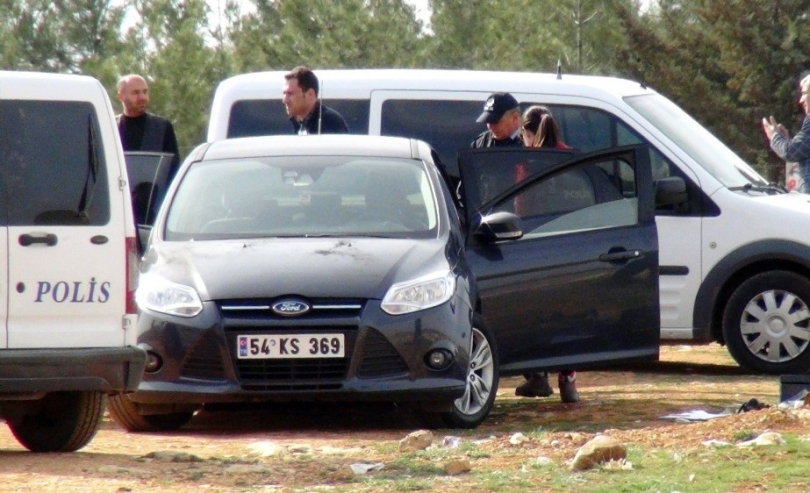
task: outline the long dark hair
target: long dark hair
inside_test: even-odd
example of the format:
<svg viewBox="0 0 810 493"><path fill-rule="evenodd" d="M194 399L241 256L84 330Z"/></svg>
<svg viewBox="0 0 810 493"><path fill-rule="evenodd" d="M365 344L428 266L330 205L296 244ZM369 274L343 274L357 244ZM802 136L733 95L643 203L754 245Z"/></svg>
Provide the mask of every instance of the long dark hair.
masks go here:
<svg viewBox="0 0 810 493"><path fill-rule="evenodd" d="M523 114L521 128L530 131L535 135L535 139L531 144L532 147L557 147L562 141L559 128L553 118L550 111L546 106L535 105L528 108Z"/></svg>

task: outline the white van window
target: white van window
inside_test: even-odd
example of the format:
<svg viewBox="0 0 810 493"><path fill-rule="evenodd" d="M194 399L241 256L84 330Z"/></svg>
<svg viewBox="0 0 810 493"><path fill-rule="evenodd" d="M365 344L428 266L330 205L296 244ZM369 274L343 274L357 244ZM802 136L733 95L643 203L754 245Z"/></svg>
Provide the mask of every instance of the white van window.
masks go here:
<svg viewBox="0 0 810 493"><path fill-rule="evenodd" d="M767 181L711 133L676 105L661 95L650 94L623 98L627 103L637 111L726 187L741 187L747 184L767 185Z"/></svg>
<svg viewBox="0 0 810 493"><path fill-rule="evenodd" d="M428 142L435 149L451 174L457 175L457 154L460 149L469 148L476 136L487 129L484 125L475 121L480 114L482 105L481 101L457 100L442 100L390 99L383 102L381 114L381 135L416 138ZM541 102L525 102L521 104L521 112L533 104L543 104L551 110L560 128L565 142L576 149L585 152L609 148L614 146L636 144L642 142L641 138L611 114L597 109L578 106L558 105L548 105Z"/></svg>
<svg viewBox="0 0 810 493"><path fill-rule="evenodd" d="M108 181L97 117L93 105L85 102L18 100L0 101L0 184L7 208L4 219L8 225L106 225L110 219Z"/></svg>
<svg viewBox="0 0 810 493"><path fill-rule="evenodd" d="M428 142L438 153L442 162L447 166L451 174L457 175L457 154L459 149L469 148L477 135L486 130L485 125L475 121L481 113L482 101L442 100L389 99L382 103L380 135L414 138Z"/></svg>
<svg viewBox="0 0 810 493"><path fill-rule="evenodd" d="M293 129L279 95L278 99L267 99L245 100L236 101L231 108L228 123L227 138L256 136L293 134ZM326 105L340 113L346 122L350 133L357 134L368 134L369 106L369 100L341 99L323 101Z"/></svg>

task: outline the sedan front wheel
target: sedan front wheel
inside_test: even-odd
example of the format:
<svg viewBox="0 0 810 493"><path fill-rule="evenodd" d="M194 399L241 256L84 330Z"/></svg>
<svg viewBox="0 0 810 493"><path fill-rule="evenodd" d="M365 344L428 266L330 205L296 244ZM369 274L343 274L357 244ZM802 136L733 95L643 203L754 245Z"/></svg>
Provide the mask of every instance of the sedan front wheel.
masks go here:
<svg viewBox="0 0 810 493"><path fill-rule="evenodd" d="M455 401L451 411L442 415L444 422L451 427L462 428L474 428L481 424L493 407L499 380L499 366L495 341L491 331L484 326L480 316L475 316L474 321L471 340L471 351L467 374L467 381L464 395Z"/></svg>

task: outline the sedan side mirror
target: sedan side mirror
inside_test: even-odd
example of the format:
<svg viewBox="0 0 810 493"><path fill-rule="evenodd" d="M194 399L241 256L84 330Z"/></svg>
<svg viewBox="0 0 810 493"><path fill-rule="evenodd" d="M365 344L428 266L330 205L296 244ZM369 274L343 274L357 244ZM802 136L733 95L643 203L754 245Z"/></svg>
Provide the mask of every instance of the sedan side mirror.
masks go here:
<svg viewBox="0 0 810 493"><path fill-rule="evenodd" d="M678 205L684 203L688 200L685 181L680 177L674 176L655 180L655 204L656 208Z"/></svg>
<svg viewBox="0 0 810 493"><path fill-rule="evenodd" d="M477 224L474 229L474 236L486 242L490 242L520 239L523 235L521 220L518 216L510 212L501 211L479 217Z"/></svg>

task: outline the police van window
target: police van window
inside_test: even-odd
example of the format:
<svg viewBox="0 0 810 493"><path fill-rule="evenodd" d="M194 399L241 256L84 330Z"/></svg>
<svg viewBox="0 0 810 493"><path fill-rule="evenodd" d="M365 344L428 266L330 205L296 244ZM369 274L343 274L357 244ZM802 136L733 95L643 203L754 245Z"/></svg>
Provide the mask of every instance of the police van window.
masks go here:
<svg viewBox="0 0 810 493"><path fill-rule="evenodd" d="M230 138L269 135L284 135L293 133L293 127L289 120L279 95L279 99L271 99L242 100L234 102L231 108L228 124L227 137ZM357 134L368 134L369 106L369 99L333 99L325 100L324 104L337 111L344 117L350 133Z"/></svg>
<svg viewBox="0 0 810 493"><path fill-rule="evenodd" d="M12 226L23 225L106 225L110 218L108 181L103 147L97 119L93 105L85 102L16 100L0 100L0 180L7 209L7 224Z"/></svg>
<svg viewBox="0 0 810 493"><path fill-rule="evenodd" d="M457 154L459 149L469 148L476 136L486 129L484 125L475 121L481 113L482 101L391 99L383 102L381 114L381 135L415 138L429 143L438 153L442 161L447 167L450 174L457 176Z"/></svg>

